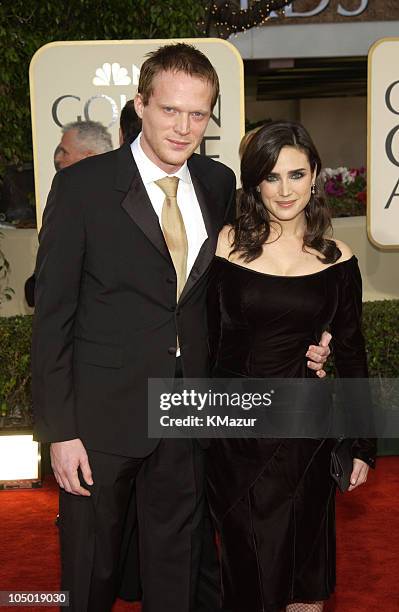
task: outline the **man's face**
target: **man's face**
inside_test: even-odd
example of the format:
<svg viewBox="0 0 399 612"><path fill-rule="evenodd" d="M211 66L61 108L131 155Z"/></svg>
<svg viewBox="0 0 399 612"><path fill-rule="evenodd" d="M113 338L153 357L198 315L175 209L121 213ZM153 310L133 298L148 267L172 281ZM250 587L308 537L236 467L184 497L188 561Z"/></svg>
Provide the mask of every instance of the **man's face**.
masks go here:
<svg viewBox="0 0 399 612"><path fill-rule="evenodd" d="M142 120L142 130L141 145L146 155L160 168L169 174L177 171L192 154L201 142L211 114L212 87L206 80L180 72L163 71L155 77L153 83L153 92L146 106L139 93L136 97L135 102L136 112Z"/></svg>
<svg viewBox="0 0 399 612"><path fill-rule="evenodd" d="M93 154L84 144L77 139L77 130L73 129L67 132L63 135L54 155L54 163L57 170L67 167Z"/></svg>

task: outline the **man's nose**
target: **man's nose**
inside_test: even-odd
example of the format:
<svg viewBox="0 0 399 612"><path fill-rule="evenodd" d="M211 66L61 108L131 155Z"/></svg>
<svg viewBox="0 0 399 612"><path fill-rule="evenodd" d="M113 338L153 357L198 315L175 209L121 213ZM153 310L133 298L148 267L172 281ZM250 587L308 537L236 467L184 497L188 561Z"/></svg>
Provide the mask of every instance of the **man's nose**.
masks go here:
<svg viewBox="0 0 399 612"><path fill-rule="evenodd" d="M188 113L179 113L176 122L175 127L175 131L181 135L188 134L190 130L190 118Z"/></svg>

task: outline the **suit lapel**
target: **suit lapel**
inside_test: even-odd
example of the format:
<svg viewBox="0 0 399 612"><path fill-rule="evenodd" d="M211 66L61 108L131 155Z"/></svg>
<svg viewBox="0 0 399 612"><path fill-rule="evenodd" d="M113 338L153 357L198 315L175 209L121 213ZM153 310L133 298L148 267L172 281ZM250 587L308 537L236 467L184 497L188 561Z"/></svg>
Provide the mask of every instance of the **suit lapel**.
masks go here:
<svg viewBox="0 0 399 612"><path fill-rule="evenodd" d="M197 169L194 162L195 158L191 158L188 163L193 186L200 206L208 236L202 245L197 257L190 272L179 301L183 301L190 291L201 278L207 269L213 259L216 247L219 227L222 221L219 217L219 209L217 206L213 195L205 185L200 173Z"/></svg>
<svg viewBox="0 0 399 612"><path fill-rule="evenodd" d="M125 193L121 205L129 216L157 249L164 258L171 262L170 255L156 214L149 198L131 151L130 145L124 145L119 151L117 176L115 188Z"/></svg>
<svg viewBox="0 0 399 612"><path fill-rule="evenodd" d="M118 150L116 183L115 188L124 194L120 204L132 220L141 230L166 260L172 262L158 219L147 193L131 151L130 144L125 144ZM201 171L197 166L194 155L188 162L192 182L201 210L208 236L201 247L190 273L180 298L179 303L183 300L203 275L212 261L216 248L218 233L223 221L223 212L218 206L212 193L205 184Z"/></svg>

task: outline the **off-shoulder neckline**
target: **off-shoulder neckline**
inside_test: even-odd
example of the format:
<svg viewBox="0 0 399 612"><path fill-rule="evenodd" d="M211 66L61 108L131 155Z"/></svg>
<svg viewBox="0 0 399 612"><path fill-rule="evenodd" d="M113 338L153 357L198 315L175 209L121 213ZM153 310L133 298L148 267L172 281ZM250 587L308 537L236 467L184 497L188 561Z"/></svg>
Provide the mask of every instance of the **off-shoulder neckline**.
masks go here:
<svg viewBox="0 0 399 612"><path fill-rule="evenodd" d="M215 255L216 259L223 261L235 267L245 271L264 276L279 278L289 279L293 278L294 279L310 277L318 275L326 272L331 269L350 262L357 261L356 255L353 255L349 258L345 260L329 266L316 272L308 274L300 275L280 275L262 272L258 271L236 263L229 260L221 256Z"/></svg>

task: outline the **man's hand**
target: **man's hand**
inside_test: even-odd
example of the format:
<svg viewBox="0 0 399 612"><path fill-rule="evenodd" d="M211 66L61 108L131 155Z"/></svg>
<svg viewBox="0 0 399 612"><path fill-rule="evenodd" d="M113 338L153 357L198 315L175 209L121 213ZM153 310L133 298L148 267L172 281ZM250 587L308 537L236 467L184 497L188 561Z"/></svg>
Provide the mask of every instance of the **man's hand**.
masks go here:
<svg viewBox="0 0 399 612"><path fill-rule="evenodd" d="M322 335L318 346L310 345L308 350L306 356L309 360L307 363L308 368L316 371L316 375L320 378L326 377L326 373L323 369L323 366L329 356L331 352L329 348L329 344L332 338L331 334L325 331L324 331Z"/></svg>
<svg viewBox="0 0 399 612"><path fill-rule="evenodd" d="M52 443L50 447L51 463L55 477L60 487L66 491L75 495L90 496L90 491L81 486L78 475L78 469L80 466L84 481L89 485L93 484L92 475L86 451L80 439L74 439L72 440Z"/></svg>

